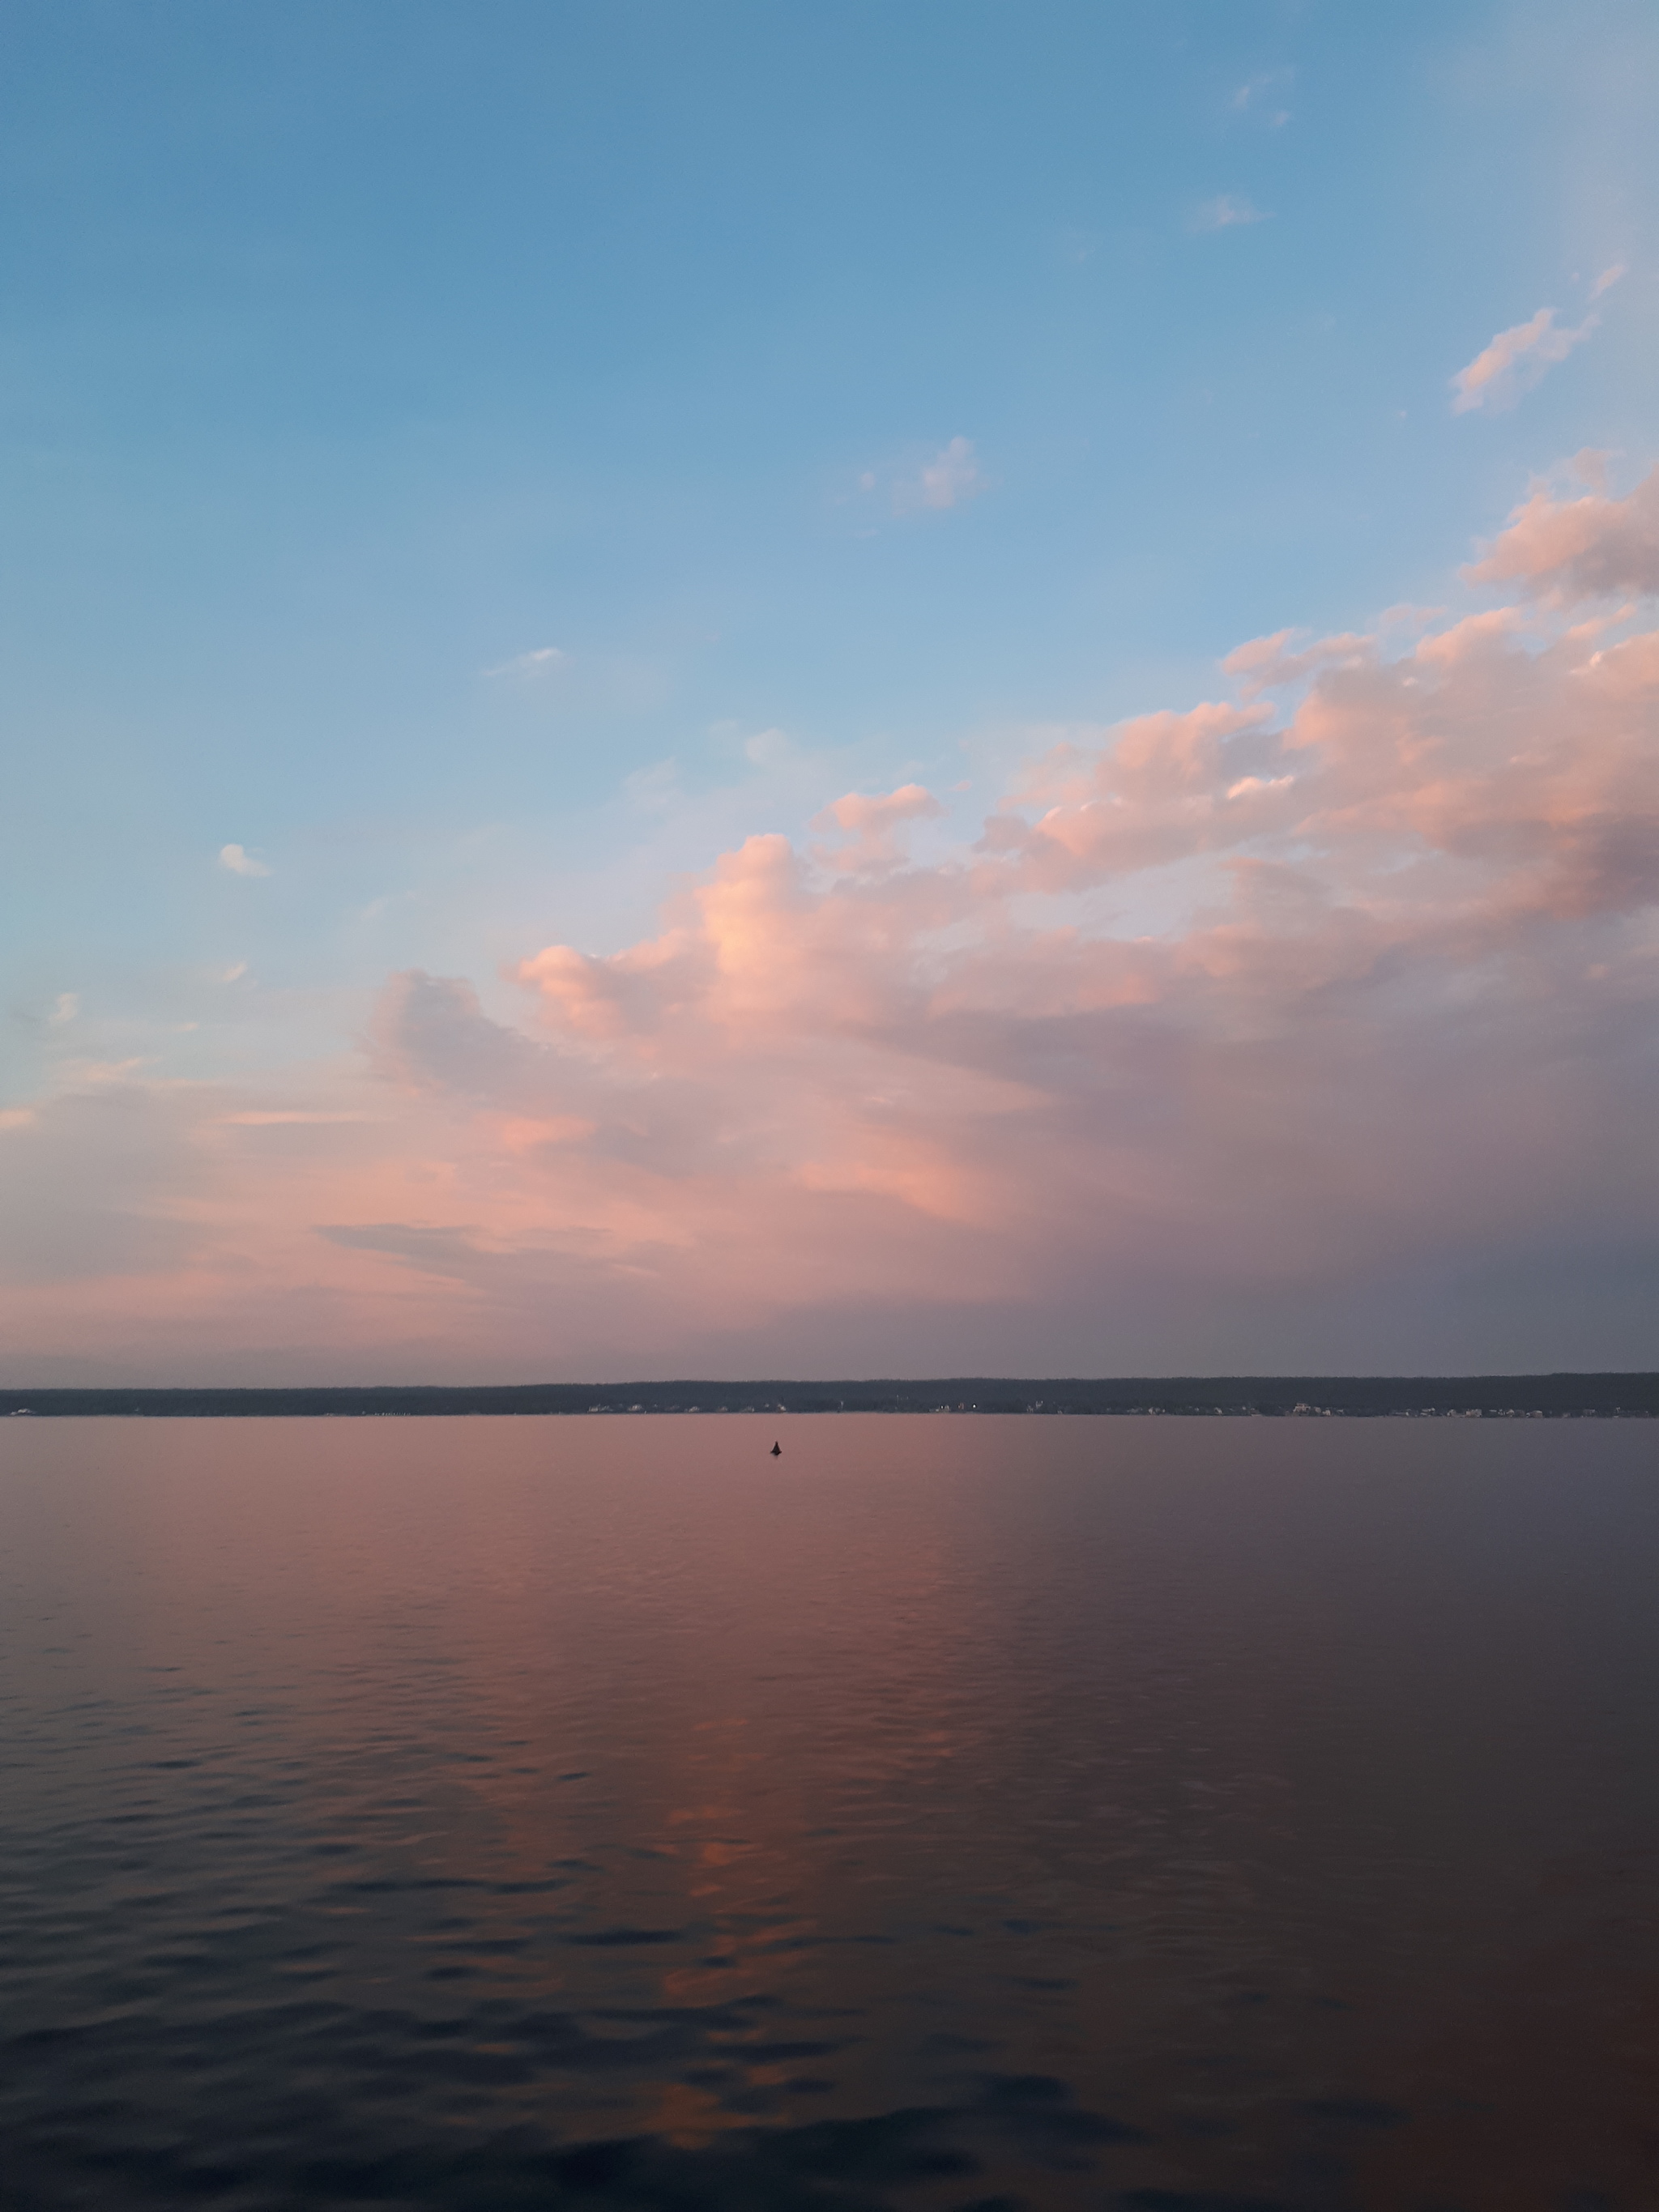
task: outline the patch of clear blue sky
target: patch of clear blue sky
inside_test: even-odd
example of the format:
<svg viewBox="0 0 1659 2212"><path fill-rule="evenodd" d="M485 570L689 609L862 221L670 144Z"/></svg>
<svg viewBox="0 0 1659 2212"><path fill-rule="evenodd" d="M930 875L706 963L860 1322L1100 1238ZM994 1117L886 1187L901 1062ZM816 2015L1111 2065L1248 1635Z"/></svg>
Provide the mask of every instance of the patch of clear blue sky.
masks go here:
<svg viewBox="0 0 1659 2212"><path fill-rule="evenodd" d="M85 1024L197 1020L191 1065L208 1066L228 1018L198 974L245 958L264 982L321 994L313 1043L386 969L414 962L476 975L556 934L604 950L645 924L665 866L706 864L728 833L800 824L838 790L919 774L946 788L1011 750L1012 725L1110 718L1214 692L1216 656L1263 629L1356 626L1391 600L1446 599L1448 574L1540 467L1587 443L1652 457L1655 17L1642 5L950 4L373 0L262 8L16 0L6 13L0 137L0 559L3 563L10 1038L27 1076L57 993L80 994ZM1598 333L1509 415L1452 417L1446 380L1497 331L1549 303L1576 319L1596 270L1622 258L1632 265ZM951 510L896 512L895 488L954 436L972 441L985 489ZM690 805L619 805L626 778L671 757ZM752 766L741 741L775 726L822 764ZM228 839L264 852L266 879L215 870ZM568 659L526 678L483 673L549 645ZM1221 198L1264 219L1205 228Z"/></svg>

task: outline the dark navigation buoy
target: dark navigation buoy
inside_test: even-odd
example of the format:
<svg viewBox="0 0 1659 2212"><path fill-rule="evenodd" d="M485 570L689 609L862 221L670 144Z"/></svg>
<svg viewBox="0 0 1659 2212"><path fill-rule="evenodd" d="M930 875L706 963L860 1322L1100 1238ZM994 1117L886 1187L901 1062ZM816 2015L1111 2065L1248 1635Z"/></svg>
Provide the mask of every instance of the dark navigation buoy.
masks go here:
<svg viewBox="0 0 1659 2212"><path fill-rule="evenodd" d="M769 1456L781 1456L781 1443L775 1441Z"/></svg>

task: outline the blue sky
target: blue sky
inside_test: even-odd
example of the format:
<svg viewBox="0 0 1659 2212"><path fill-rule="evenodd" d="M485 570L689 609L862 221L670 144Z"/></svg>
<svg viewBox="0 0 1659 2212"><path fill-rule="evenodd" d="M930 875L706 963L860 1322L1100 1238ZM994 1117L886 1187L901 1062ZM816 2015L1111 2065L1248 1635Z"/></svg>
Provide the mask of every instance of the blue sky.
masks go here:
<svg viewBox="0 0 1659 2212"><path fill-rule="evenodd" d="M411 967L465 976L497 1012L513 997L497 971L554 939L610 953L647 933L665 889L753 831L794 836L840 793L923 781L950 811L923 838L970 833L1042 728L1090 725L1218 695L1221 656L1281 626L1359 631L1393 603L1476 604L1455 574L1545 468L1584 447L1611 449L1631 477L1653 458L1656 18L1644 5L139 5L23 3L8 11L0 155L0 529L4 544L6 1103L29 1100L66 1053L198 1080L349 1051L386 975ZM1453 374L1545 304L1576 327L1601 272L1624 264L1590 337L1511 408L1453 412ZM222 865L232 843L266 873Z"/></svg>

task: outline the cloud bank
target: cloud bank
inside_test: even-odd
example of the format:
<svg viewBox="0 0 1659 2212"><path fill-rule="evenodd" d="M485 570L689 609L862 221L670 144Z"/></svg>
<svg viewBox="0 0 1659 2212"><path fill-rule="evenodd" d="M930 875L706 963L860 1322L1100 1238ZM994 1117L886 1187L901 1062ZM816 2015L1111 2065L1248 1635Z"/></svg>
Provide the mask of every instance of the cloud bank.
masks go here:
<svg viewBox="0 0 1659 2212"><path fill-rule="evenodd" d="M448 1376L665 1373L1510 1367L1650 1364L1659 1311L1659 631L1584 601L1659 590L1659 471L1626 499L1531 495L1470 573L1514 594L1392 652L1370 634L1273 634L1229 656L1230 695L1039 745L976 833L940 849L942 805L921 785L840 798L801 848L781 835L753 836L669 901L656 934L611 956L550 944L510 964L523 1018L494 1019L467 979L402 974L380 994L365 1059L285 1099L132 1079L73 1090L0 1134L0 1163L26 1232L9 1244L10 1364L69 1371L95 1340L148 1372Z"/></svg>

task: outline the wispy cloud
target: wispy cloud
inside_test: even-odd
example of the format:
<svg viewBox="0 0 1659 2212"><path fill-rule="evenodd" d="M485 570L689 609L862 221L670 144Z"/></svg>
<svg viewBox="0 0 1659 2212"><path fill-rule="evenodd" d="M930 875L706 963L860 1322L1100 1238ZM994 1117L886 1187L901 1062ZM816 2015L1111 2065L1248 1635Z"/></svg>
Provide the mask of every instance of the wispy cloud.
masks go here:
<svg viewBox="0 0 1659 2212"><path fill-rule="evenodd" d="M1540 307L1528 321L1498 332L1481 352L1450 380L1455 414L1486 408L1499 412L1513 406L1524 392L1534 388L1548 371L1588 338L1599 325L1600 316L1591 311L1577 327L1558 325L1553 307ZM1590 290L1590 301L1600 299L1627 272L1622 262L1604 270Z"/></svg>
<svg viewBox="0 0 1659 2212"><path fill-rule="evenodd" d="M778 766L793 756L795 746L787 733L780 727L771 726L752 735L744 742L743 750L745 757L754 765L763 769Z"/></svg>
<svg viewBox="0 0 1659 2212"><path fill-rule="evenodd" d="M53 1010L48 1017L49 1025L54 1028L65 1026L75 1020L80 1012L80 1001L77 994L73 993L63 993L57 998Z"/></svg>
<svg viewBox="0 0 1659 2212"><path fill-rule="evenodd" d="M920 507L942 512L963 504L985 489L973 441L963 435L954 436L910 477L901 480L895 489L895 507L901 511Z"/></svg>
<svg viewBox="0 0 1659 2212"><path fill-rule="evenodd" d="M683 800L677 762L672 757L632 772L623 780L623 796L629 806L648 813L667 813Z"/></svg>
<svg viewBox="0 0 1659 2212"><path fill-rule="evenodd" d="M1498 412L1514 405L1523 392L1534 388L1550 368L1566 357L1596 326L1593 315L1576 328L1557 326L1553 308L1543 307L1527 322L1498 333L1488 345L1451 380L1454 413L1461 413L1487 407Z"/></svg>
<svg viewBox="0 0 1659 2212"><path fill-rule="evenodd" d="M1248 199L1223 194L1206 203L1195 213L1191 228L1200 233L1214 233L1235 227L1251 225L1269 219L1267 212L1256 209Z"/></svg>
<svg viewBox="0 0 1659 2212"><path fill-rule="evenodd" d="M554 646L547 646L528 651L483 672L487 680L509 676L524 677L549 672L568 661L570 656L562 649Z"/></svg>
<svg viewBox="0 0 1659 2212"><path fill-rule="evenodd" d="M268 865L246 851L240 843L230 842L222 847L218 857L220 866L229 872L243 877L268 877L272 872Z"/></svg>
<svg viewBox="0 0 1659 2212"><path fill-rule="evenodd" d="M963 505L988 488L973 440L957 434L937 449L915 448L890 461L861 467L852 480L854 490L835 495L836 505L860 501L885 501L895 517L910 516L924 511L942 512ZM860 534L874 534L867 526Z"/></svg>
<svg viewBox="0 0 1659 2212"><path fill-rule="evenodd" d="M1231 97L1231 106L1238 113L1249 113L1273 127L1280 127L1290 120L1289 112L1279 104L1294 73L1289 67L1283 67L1257 73L1239 86Z"/></svg>

